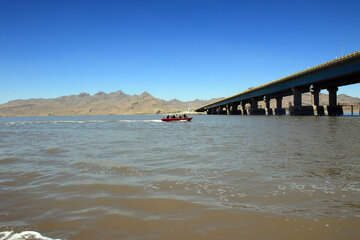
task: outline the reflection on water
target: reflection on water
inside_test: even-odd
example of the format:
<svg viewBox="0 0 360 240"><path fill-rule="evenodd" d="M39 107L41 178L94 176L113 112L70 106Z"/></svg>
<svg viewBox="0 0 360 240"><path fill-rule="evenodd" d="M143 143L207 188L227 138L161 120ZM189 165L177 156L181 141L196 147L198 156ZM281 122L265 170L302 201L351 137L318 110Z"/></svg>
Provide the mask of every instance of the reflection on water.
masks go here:
<svg viewBox="0 0 360 240"><path fill-rule="evenodd" d="M195 116L192 122L165 123L160 121L160 116L139 116L28 117L24 118L0 118L0 239L25 239L30 236L34 239L47 239L43 235L53 238L66 239L217 239L241 238L254 239L313 239L317 238L338 239L358 239L360 235L358 228L360 221L360 118L348 117L286 117L244 116Z"/></svg>

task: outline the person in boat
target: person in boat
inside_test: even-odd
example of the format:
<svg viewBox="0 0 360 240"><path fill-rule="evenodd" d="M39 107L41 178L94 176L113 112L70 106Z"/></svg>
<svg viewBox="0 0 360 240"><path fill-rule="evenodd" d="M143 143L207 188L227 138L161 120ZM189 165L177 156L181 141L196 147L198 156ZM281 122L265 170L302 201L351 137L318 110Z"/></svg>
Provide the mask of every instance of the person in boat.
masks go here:
<svg viewBox="0 0 360 240"><path fill-rule="evenodd" d="M167 119L171 118L169 117L171 116L167 115Z"/></svg>
<svg viewBox="0 0 360 240"><path fill-rule="evenodd" d="M187 115L185 114L184 113L183 118L187 118Z"/></svg>
<svg viewBox="0 0 360 240"><path fill-rule="evenodd" d="M176 118L175 114L174 116L173 114L172 118Z"/></svg>

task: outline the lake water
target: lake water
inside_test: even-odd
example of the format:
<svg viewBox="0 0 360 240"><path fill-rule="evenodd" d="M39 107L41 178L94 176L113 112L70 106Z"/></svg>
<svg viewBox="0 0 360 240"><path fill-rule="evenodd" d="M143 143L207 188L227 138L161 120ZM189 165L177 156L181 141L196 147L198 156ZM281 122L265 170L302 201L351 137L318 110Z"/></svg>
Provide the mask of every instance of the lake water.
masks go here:
<svg viewBox="0 0 360 240"><path fill-rule="evenodd" d="M221 116L211 115L194 116L193 122L161 122L159 115L139 115L135 116L96 116L0 118L0 240L29 239L222 239L360 239L360 117Z"/></svg>

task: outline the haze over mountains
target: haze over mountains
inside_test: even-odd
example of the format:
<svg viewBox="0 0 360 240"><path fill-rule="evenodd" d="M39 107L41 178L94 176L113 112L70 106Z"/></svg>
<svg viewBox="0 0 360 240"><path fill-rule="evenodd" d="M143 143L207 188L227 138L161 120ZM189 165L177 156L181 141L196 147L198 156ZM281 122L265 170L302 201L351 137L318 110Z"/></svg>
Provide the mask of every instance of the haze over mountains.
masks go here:
<svg viewBox="0 0 360 240"><path fill-rule="evenodd" d="M38 116L61 115L119 115L142 114L151 114L172 113L190 111L190 112L197 108L220 99L198 100L184 102L176 99L168 101L153 97L147 92L137 95L129 95L119 90L108 94L101 91L93 95L86 93L81 93L78 95L72 95L55 98L45 99L38 99L16 100L0 105L0 116ZM341 94L337 97L340 104L352 103L360 104L360 98L356 98ZM311 95L307 93L303 95L303 105L307 105L311 104ZM320 93L320 104L326 105L328 101L328 95ZM286 109L292 101L292 97L288 96L283 99L283 105ZM270 106L275 107L275 101L272 101ZM259 107L264 107L263 103L259 101Z"/></svg>

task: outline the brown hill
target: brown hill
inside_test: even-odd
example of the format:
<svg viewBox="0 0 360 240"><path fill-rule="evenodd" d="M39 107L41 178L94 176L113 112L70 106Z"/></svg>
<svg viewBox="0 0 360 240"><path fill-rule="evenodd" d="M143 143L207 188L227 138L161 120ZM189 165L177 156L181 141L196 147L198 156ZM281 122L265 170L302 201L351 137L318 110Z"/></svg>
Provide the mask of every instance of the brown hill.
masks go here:
<svg viewBox="0 0 360 240"><path fill-rule="evenodd" d="M37 116L60 115L111 115L148 114L181 112L184 111L192 111L196 108L219 99L203 100L198 100L183 102L176 99L168 101L156 98L146 92L145 92L140 95L129 95L121 91L114 92L107 94L101 91L93 95L86 93L81 93L78 95L63 96L58 98L46 99L39 99L17 100L11 101L5 104L0 104L0 116Z"/></svg>

